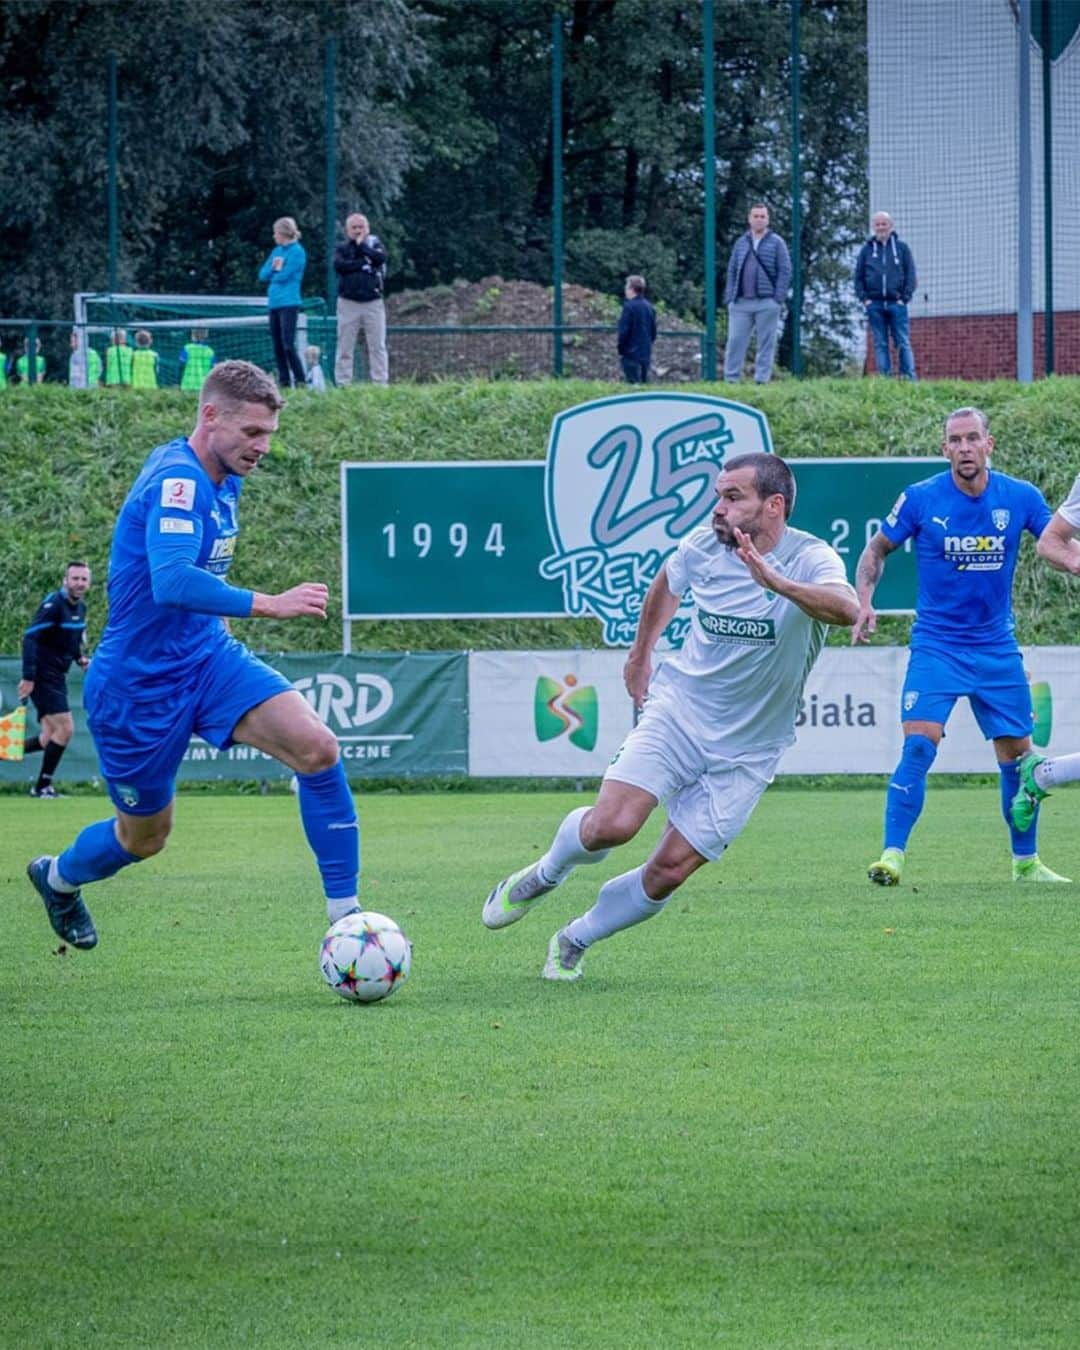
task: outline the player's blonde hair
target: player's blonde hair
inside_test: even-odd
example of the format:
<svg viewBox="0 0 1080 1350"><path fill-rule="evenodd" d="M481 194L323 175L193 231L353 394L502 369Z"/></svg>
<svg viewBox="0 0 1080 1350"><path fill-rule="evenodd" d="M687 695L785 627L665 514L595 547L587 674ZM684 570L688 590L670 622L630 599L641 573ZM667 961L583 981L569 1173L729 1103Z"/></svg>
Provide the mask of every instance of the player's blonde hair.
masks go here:
<svg viewBox="0 0 1080 1350"><path fill-rule="evenodd" d="M231 407L245 403L261 404L272 411L279 411L284 405L284 401L273 378L265 371L250 362L242 360L227 360L215 366L206 377L200 390L199 407L209 404L219 407Z"/></svg>

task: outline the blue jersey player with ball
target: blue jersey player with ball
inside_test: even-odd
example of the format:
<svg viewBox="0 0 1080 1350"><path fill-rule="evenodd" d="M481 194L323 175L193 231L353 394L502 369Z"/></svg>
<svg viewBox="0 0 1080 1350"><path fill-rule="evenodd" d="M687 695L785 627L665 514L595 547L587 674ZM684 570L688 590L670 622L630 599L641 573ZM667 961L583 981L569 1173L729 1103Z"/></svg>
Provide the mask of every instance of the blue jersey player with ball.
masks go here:
<svg viewBox="0 0 1080 1350"><path fill-rule="evenodd" d="M215 367L202 384L195 431L152 450L122 506L113 535L108 581L109 619L83 688L87 718L115 815L86 827L64 851L32 860L27 870L58 936L77 948L93 948L99 938L80 889L162 851L173 824L175 777L192 734L222 749L237 742L254 746L288 765L297 774L302 825L319 867L331 922L358 908L359 830L355 807L334 736L290 683L229 634L229 618L325 618L329 590L321 583L305 582L276 595L231 586L226 579L238 539L238 501L243 481L268 452L283 401L271 376L246 361L227 361Z"/></svg>
<svg viewBox="0 0 1080 1350"><path fill-rule="evenodd" d="M871 599L890 552L912 538L917 558L918 594L902 700L903 751L887 789L883 853L869 868L870 880L884 886L896 885L902 876L908 841L925 801L926 779L956 700L967 697L982 734L993 742L1000 775L1002 809L1011 838L1013 880L1019 882L1066 882L1039 860L1036 843L1037 812L1022 830L1010 818L1010 804L1020 788L1020 758L1030 752L1033 715L1029 686L1014 631L1011 587L1024 531L1038 538L1051 520L1051 510L1035 485L989 469L993 442L986 415L976 408L961 408L946 418L943 447L949 470L905 489L859 559L855 578L860 607L851 642L866 641L877 625Z"/></svg>

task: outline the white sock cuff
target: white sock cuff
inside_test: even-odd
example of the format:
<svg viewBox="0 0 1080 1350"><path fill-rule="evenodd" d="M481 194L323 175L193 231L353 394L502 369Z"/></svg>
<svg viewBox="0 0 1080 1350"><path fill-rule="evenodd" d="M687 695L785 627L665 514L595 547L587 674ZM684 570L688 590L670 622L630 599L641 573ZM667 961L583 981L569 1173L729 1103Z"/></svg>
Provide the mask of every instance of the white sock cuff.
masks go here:
<svg viewBox="0 0 1080 1350"><path fill-rule="evenodd" d="M560 873L577 865L600 862L606 857L609 849L591 851L585 848L581 840L580 828L584 816L591 808L582 806L570 812L560 824L545 858L545 871Z"/></svg>
<svg viewBox="0 0 1080 1350"><path fill-rule="evenodd" d="M587 913L572 921L565 929L571 940L584 947L624 929L655 917L666 905L667 899L656 901L647 896L643 883L644 863L638 868L611 879L602 886L594 905Z"/></svg>

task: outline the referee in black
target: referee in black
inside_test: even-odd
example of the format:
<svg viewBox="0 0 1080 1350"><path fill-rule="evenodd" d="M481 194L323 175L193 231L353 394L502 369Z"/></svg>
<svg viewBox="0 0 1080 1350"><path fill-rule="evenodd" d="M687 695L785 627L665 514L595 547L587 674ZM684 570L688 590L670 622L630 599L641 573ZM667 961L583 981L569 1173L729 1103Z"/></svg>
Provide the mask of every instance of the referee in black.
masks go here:
<svg viewBox="0 0 1080 1350"><path fill-rule="evenodd" d="M91 584L91 572L86 562L74 561L67 565L62 586L45 597L24 634L22 645L22 677L17 688L19 699L30 698L38 714L39 734L25 741L25 753L43 751L41 770L29 794L38 798L57 798L52 780L64 752L74 733L74 723L69 707L66 683L67 671L74 661L84 670L89 663L85 650L86 608L84 597Z"/></svg>

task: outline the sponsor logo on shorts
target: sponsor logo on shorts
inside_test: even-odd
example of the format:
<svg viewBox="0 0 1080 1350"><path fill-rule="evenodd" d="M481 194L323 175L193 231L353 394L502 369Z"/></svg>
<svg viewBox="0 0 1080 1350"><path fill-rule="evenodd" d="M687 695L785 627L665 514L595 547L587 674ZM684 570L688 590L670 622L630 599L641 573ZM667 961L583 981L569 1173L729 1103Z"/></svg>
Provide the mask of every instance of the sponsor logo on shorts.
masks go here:
<svg viewBox="0 0 1080 1350"><path fill-rule="evenodd" d="M116 784L114 789L121 802L126 806L133 808L138 804L140 799L138 790L133 786L121 784Z"/></svg>
<svg viewBox="0 0 1080 1350"><path fill-rule="evenodd" d="M919 698L919 691L906 691L903 697L903 708L905 712L912 711Z"/></svg>
<svg viewBox="0 0 1080 1350"><path fill-rule="evenodd" d="M187 534L194 533L194 523L191 519L172 517L162 517L159 522L159 533L183 533Z"/></svg>
<svg viewBox="0 0 1080 1350"><path fill-rule="evenodd" d="M774 646L776 641L775 621L771 618L749 618L740 616L713 614L699 608L697 615L699 623L704 633L715 642L757 646Z"/></svg>
<svg viewBox="0 0 1080 1350"><path fill-rule="evenodd" d="M537 680L534 692L534 724L537 740L544 742L568 733L569 743L587 752L592 751L597 743L599 726L599 710L597 690L594 685L577 687L577 678L567 674L562 681L542 675Z"/></svg>
<svg viewBox="0 0 1080 1350"><path fill-rule="evenodd" d="M191 511L194 507L196 487L195 480L187 478L176 478L170 477L162 480L161 495L161 506Z"/></svg>

